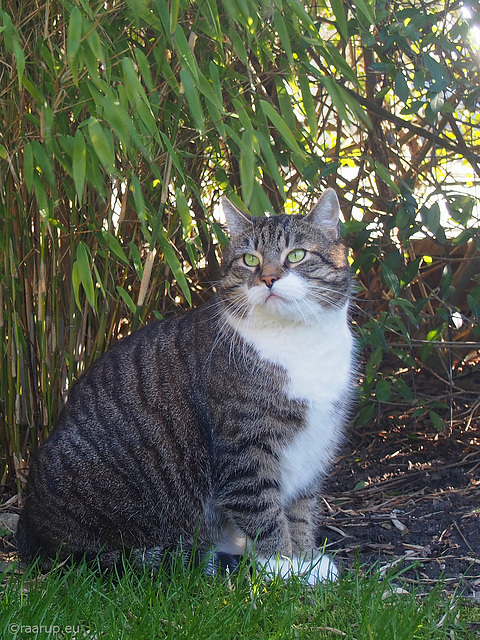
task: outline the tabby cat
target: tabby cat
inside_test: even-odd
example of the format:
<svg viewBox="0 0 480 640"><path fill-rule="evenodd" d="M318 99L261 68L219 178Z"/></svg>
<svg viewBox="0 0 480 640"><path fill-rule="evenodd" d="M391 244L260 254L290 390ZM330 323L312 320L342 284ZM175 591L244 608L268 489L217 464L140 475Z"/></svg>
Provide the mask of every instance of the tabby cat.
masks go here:
<svg viewBox="0 0 480 640"><path fill-rule="evenodd" d="M236 557L248 552L268 576L302 575L309 584L337 577L335 564L315 547L319 485L341 442L353 388L353 341L347 318L351 285L349 265L338 231L339 205L335 191L328 189L309 214L250 217L224 198L223 209L232 240L222 259L223 274L214 299L197 309L149 325L127 337L102 356L75 384L55 430L33 460L17 538L21 560L30 561L38 553L43 559L92 556L107 568L127 551L136 561L157 564L167 549L197 547L209 559L206 571L215 572L219 564L233 562Z"/></svg>

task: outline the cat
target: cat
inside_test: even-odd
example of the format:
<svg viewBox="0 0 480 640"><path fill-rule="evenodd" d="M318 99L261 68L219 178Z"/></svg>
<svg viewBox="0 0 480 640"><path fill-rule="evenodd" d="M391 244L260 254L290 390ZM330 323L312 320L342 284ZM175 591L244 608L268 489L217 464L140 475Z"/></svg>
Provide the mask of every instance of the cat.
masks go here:
<svg viewBox="0 0 480 640"><path fill-rule="evenodd" d="M296 573L310 585L338 577L337 565L315 546L320 485L343 438L354 389L355 350L348 315L351 292L351 273L339 232L339 201L333 189L327 189L308 215L249 216L224 197L221 201L231 240L222 257L222 276L213 298L201 307L144 327L121 340L97 360L75 383L55 429L32 461L17 537L20 558L29 563L38 553L43 559L98 558L101 566L110 567L127 551L136 562L158 565L168 549L183 549L187 559L194 546L207 558L206 573L214 573L248 553L266 576L287 578Z"/></svg>

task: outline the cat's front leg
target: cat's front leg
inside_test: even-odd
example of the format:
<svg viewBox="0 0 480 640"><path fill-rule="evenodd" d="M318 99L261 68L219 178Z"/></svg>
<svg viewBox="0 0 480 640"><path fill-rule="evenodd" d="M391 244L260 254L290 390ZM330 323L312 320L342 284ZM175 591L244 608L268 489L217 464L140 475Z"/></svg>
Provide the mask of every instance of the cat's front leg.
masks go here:
<svg viewBox="0 0 480 640"><path fill-rule="evenodd" d="M324 554L316 547L315 536L317 525L318 498L317 491L312 491L293 500L286 509L287 518L289 523L293 552L292 562L283 562L283 570L290 575L294 573L302 577L309 584L338 579L338 570L336 566L328 556Z"/></svg>
<svg viewBox="0 0 480 640"><path fill-rule="evenodd" d="M246 551L267 558L277 554L287 557L291 557L293 550L288 519L284 510L281 505L279 492L274 484L267 489L265 481L259 483L253 482L248 489L245 485L240 488L238 483L234 482L222 488L221 493L217 500L217 504L230 521L234 524L234 528L244 536Z"/></svg>

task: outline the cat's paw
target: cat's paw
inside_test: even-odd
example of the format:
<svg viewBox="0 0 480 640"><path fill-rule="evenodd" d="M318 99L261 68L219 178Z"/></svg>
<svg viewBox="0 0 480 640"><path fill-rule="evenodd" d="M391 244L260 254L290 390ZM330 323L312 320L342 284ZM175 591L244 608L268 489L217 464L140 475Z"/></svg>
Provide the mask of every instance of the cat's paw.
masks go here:
<svg viewBox="0 0 480 640"><path fill-rule="evenodd" d="M268 581L280 578L287 580L295 575L307 584L312 586L319 583L324 583L328 581L335 581L338 577L338 569L329 556L320 554L319 555L309 554L299 557L290 558L278 554L269 558L265 558L261 557L257 558L257 567L265 576Z"/></svg>

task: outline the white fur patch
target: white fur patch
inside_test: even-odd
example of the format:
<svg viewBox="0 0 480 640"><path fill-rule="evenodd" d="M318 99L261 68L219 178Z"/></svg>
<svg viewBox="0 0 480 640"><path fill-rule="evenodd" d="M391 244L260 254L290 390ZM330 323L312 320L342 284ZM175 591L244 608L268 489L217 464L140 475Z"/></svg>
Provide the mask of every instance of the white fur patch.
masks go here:
<svg viewBox="0 0 480 640"><path fill-rule="evenodd" d="M257 349L261 357L284 368L288 375L289 381L285 392L289 398L303 401L308 404L306 428L296 435L284 451L281 460L281 491L284 503L288 503L325 473L342 437L345 417L339 414L335 403L351 393L353 338L347 321L347 305L340 309L325 310L314 303L308 301L308 284L296 275L290 274L274 284L273 290L278 292L279 299L270 300L271 292L265 287L253 287L251 296L257 299L250 315L242 321L231 320L232 326L250 343Z"/></svg>
<svg viewBox="0 0 480 640"><path fill-rule="evenodd" d="M312 586L319 583L323 583L327 581L335 581L338 577L338 569L327 555L316 555L310 554L304 557L296 557L290 558L282 556L276 555L269 558L257 558L257 566L259 570L265 573L266 580L269 581L280 578L284 580L290 579L294 575L298 577L307 584Z"/></svg>

